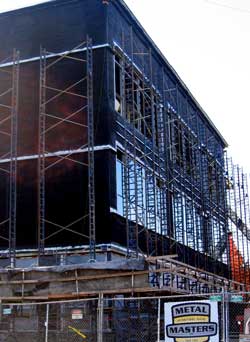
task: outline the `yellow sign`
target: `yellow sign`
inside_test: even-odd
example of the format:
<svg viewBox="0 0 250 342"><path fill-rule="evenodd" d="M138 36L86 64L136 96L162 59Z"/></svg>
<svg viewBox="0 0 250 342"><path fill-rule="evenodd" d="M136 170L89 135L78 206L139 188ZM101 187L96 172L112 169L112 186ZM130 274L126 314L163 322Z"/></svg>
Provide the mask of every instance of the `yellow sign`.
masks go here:
<svg viewBox="0 0 250 342"><path fill-rule="evenodd" d="M217 303L210 303L206 301L199 301L195 302L169 303L165 303L165 325L166 323L165 332L165 341L184 342L199 342L218 341L218 316L216 321L211 321L211 305L214 307ZM171 314L169 311L171 308Z"/></svg>

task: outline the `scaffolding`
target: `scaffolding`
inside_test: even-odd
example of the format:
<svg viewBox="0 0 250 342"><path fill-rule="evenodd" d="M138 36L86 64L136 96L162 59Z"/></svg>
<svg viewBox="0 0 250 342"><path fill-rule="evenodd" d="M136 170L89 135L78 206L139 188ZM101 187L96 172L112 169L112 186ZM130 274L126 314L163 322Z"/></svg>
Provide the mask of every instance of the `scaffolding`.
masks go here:
<svg viewBox="0 0 250 342"><path fill-rule="evenodd" d="M137 257L141 249L140 237L145 236L147 255L157 255L159 247L158 241L162 235L167 233L166 169L166 146L165 142L166 128L163 107L161 98L153 85L152 51L148 49L141 49L133 39L133 30L131 26L129 35L122 32L122 48L115 46L116 83L117 87L116 98L116 107L124 119L122 133L123 139L122 143L123 165L123 214L126 220L127 242L127 257ZM143 70L149 69L151 72L148 77L136 67L136 60L140 60ZM124 54L125 45L129 48L130 57Z"/></svg>
<svg viewBox="0 0 250 342"><path fill-rule="evenodd" d="M38 206L39 210L38 219L38 242L39 262L44 255L46 244L49 239L62 232L66 231L77 236L85 241L89 241L89 255L90 261L95 261L95 211L94 170L94 139L93 104L93 76L92 41L88 36L85 41L68 52L57 54L48 51L44 48L41 48L40 61L40 106L39 115L38 168ZM87 168L88 188L88 199L86 202L87 211L83 212L81 217L77 217L71 222L65 225L54 221L49 218L46 213L46 176L49 170L59 164L66 161L79 166L82 170ZM81 139L78 143L78 146L67 146L68 150L64 153L54 153L53 146L58 135L54 135L52 145L48 135L66 124L71 128L76 127L81 130ZM58 74L63 72L67 61L71 62L71 70L80 65L78 79L71 83L66 86L64 82L60 85ZM82 228L87 220L88 224L88 232L76 227L77 224L81 224ZM59 133L67 137L67 129ZM48 226L55 228L52 232L48 233ZM81 158L77 157L77 153L81 153ZM68 107L68 103L73 105ZM58 147L62 149L63 145Z"/></svg>
<svg viewBox="0 0 250 342"><path fill-rule="evenodd" d="M232 159L224 155L224 149L220 140L200 111L164 64L157 65L154 51L138 39L132 27L121 30L121 46L114 42L116 131L117 147L117 161L121 164L122 192L122 210L118 213L125 219L127 258L138 258L146 253L148 257L172 254L177 255L179 262L224 276L229 268L233 281L246 284L250 282L249 256L250 220L247 177L238 165L234 165ZM94 136L93 80L92 40L88 37L85 41L66 53L52 53L41 47L40 58L40 84L38 162L38 252L40 265L52 238L63 232L77 236L89 244L89 261L96 261L95 215ZM11 67L0 68L5 78L1 86L0 103L0 137L4 139L5 150L1 150L0 169L5 176L8 184L6 216L1 219L1 239L8 243L7 252L10 266L15 267L16 252L17 132L19 59L19 53L15 51L11 59ZM63 170L65 161L81 169L82 175L86 175L88 192L82 215L62 224L59 217L50 217L53 205L48 209L46 202L49 170L54 170L59 165ZM62 129L66 127L81 129L76 140L77 146L67 146L58 141L59 150L54 147L59 137L57 128L66 140L72 129ZM67 62L71 62L71 71L78 65L77 79L64 77L61 84L59 74L66 70ZM1 62L6 66L10 59Z"/></svg>
<svg viewBox="0 0 250 342"><path fill-rule="evenodd" d="M126 221L127 239L127 257L138 257L146 235L147 255L177 254L183 262L190 263L197 267L204 267L214 272L220 273L220 265L229 263L229 249L224 159L224 150L216 135L180 84L172 78L171 74L164 65L156 65L152 51L138 39L130 26L130 33L121 27L120 47L117 41L114 45L115 65L115 107L117 114L118 149L121 154L123 187L123 215Z"/></svg>
<svg viewBox="0 0 250 342"><path fill-rule="evenodd" d="M14 49L13 55L0 62L0 65L4 65L9 64L9 67L1 67L0 72L2 80L1 84L0 105L0 113L1 117L0 124L1 151L0 162L0 170L6 182L8 189L5 193L5 202L2 206L6 206L5 217L1 217L0 228L0 239L8 243L8 248L7 253L9 262L8 263L11 268L15 267L16 263L16 207L17 185L17 128L18 124L17 120L18 112L19 76L19 51Z"/></svg>
<svg viewBox="0 0 250 342"><path fill-rule="evenodd" d="M247 176L239 166L234 164L232 159L226 155L226 169L227 191L228 212L229 228L230 254L230 266L232 279L236 279L243 283L249 284L250 280L249 258L250 238L250 232L249 201Z"/></svg>

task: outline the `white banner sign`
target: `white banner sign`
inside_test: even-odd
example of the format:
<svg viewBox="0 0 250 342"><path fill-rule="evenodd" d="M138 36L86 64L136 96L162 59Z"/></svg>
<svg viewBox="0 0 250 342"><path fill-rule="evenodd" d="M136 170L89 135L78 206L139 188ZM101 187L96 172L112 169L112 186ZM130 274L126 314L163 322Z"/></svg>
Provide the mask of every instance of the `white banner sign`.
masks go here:
<svg viewBox="0 0 250 342"><path fill-rule="evenodd" d="M165 342L219 342L218 306L218 303L205 300L200 300L202 301L178 302L165 303L164 307L165 327Z"/></svg>
<svg viewBox="0 0 250 342"><path fill-rule="evenodd" d="M73 309L71 312L72 315L72 319L75 320L83 319L83 315L82 310L77 309Z"/></svg>

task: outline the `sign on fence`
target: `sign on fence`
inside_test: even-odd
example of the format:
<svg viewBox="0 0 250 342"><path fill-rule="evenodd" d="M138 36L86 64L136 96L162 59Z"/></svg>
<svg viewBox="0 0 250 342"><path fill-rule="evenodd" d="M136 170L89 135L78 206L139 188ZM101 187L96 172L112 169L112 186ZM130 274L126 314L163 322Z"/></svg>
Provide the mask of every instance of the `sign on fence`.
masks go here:
<svg viewBox="0 0 250 342"><path fill-rule="evenodd" d="M239 338L239 342L250 342L250 335L246 335L240 334Z"/></svg>
<svg viewBox="0 0 250 342"><path fill-rule="evenodd" d="M164 309L165 323L165 341L168 342L206 342L219 342L218 308L218 303L202 300L201 301L189 302L173 302L165 303Z"/></svg>
<svg viewBox="0 0 250 342"><path fill-rule="evenodd" d="M237 303L242 302L243 302L243 296L241 295L236 295L232 294L231 296L230 294L230 301L233 302Z"/></svg>
<svg viewBox="0 0 250 342"><path fill-rule="evenodd" d="M220 295L211 295L209 298L210 302L211 301L219 302L222 301L222 296Z"/></svg>
<svg viewBox="0 0 250 342"><path fill-rule="evenodd" d="M11 315L12 311L12 309L10 308L4 308L3 311L3 315Z"/></svg>
<svg viewBox="0 0 250 342"><path fill-rule="evenodd" d="M75 309L71 311L72 319L73 320L78 320L83 318L82 310L76 309Z"/></svg>

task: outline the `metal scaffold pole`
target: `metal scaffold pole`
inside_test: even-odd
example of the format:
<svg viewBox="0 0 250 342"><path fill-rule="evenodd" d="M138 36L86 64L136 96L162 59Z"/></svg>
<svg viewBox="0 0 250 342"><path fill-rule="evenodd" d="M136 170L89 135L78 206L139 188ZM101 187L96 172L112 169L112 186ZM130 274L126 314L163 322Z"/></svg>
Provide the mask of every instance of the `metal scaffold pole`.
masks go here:
<svg viewBox="0 0 250 342"><path fill-rule="evenodd" d="M40 77L39 110L39 137L38 146L38 256L39 260L44 253L45 239L45 147L46 149L45 142L46 118L46 82L46 50L41 47L40 50Z"/></svg>
<svg viewBox="0 0 250 342"><path fill-rule="evenodd" d="M40 64L40 96L39 119L38 160L38 244L39 264L41 264L41 257L45 255L46 245L59 234L63 232L81 239L82 243L89 245L89 260L94 262L96 257L95 248L96 244L95 225L95 189L94 166L94 124L93 101L93 64L92 41L88 36L85 41L66 53L58 53L50 52L41 47ZM49 209L45 202L48 190L48 173L51 169L50 178L58 165L65 174L67 166L80 171L85 176L88 192L85 200L81 198L81 214L75 213L70 208L70 198L66 204L68 212L66 219L70 217L70 222L64 222L60 216L54 217L52 207L57 203L50 203ZM68 79L69 84L65 86L61 85L60 76L63 70L67 73L69 67L71 71L76 70L77 79ZM73 129L77 132L77 137L73 147L67 145L67 141L71 141ZM57 129L61 130L59 135Z"/></svg>
<svg viewBox="0 0 250 342"><path fill-rule="evenodd" d="M157 122L157 117L159 113L156 110L155 105L154 92L152 87L153 83L153 74L152 57L152 53L150 49L149 54L149 67L150 89L150 101L151 105L150 107L151 129L152 150L151 159L152 163L151 168L146 170L146 208L147 226L148 230L147 239L148 239L147 244L148 255L158 255L157 218L157 203L156 184L157 180L156 175L156 156L155 158L156 150L156 139L159 137L156 137L156 129L155 125Z"/></svg>
<svg viewBox="0 0 250 342"><path fill-rule="evenodd" d="M16 216L17 194L17 140L18 124L17 120L18 116L18 106L19 84L19 52L15 49L13 55L12 80L12 100L11 117L11 136L10 163L10 171L9 178L10 176L9 191L9 250L10 266L15 268L16 264Z"/></svg>
<svg viewBox="0 0 250 342"><path fill-rule="evenodd" d="M92 44L92 40L87 36L87 83L88 91L87 89L88 107L88 188L89 210L89 237L90 261L96 261L96 250L95 246L96 242L95 217L95 189L94 166L94 128L93 105L93 63Z"/></svg>
<svg viewBox="0 0 250 342"><path fill-rule="evenodd" d="M3 78L1 82L0 101L0 137L1 141L0 164L1 180L6 183L5 201L4 199L3 209L0 220L0 239L6 247L7 251L6 257L8 258L10 267L13 268L16 266L16 217L17 195L17 146L18 124L18 111L19 89L19 67L20 61L19 52L15 48L12 55L0 62L0 73Z"/></svg>

